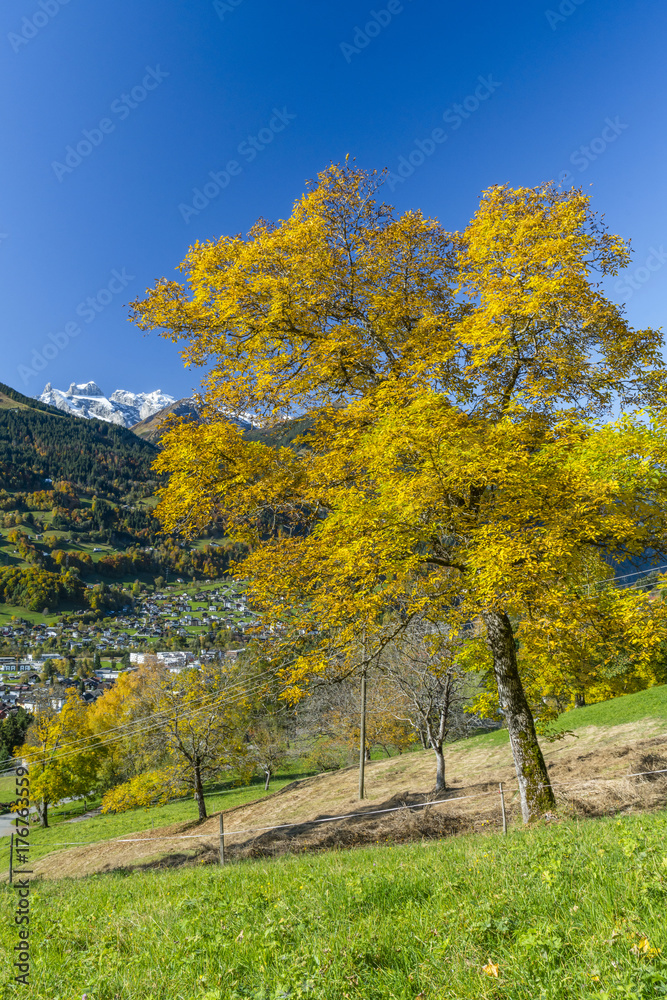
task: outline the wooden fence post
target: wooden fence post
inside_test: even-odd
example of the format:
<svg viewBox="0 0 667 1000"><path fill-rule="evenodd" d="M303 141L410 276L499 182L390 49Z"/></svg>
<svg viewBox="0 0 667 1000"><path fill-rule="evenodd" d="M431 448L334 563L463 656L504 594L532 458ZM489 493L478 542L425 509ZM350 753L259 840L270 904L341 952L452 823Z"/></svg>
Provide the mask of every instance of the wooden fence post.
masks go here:
<svg viewBox="0 0 667 1000"><path fill-rule="evenodd" d="M507 833L507 824L505 804L504 796L503 783L500 781L499 786L501 802L502 816L503 830L503 834L506 835Z"/></svg>
<svg viewBox="0 0 667 1000"><path fill-rule="evenodd" d="M219 815L219 849L220 863L223 867L225 863L224 842L224 826L223 815L222 810Z"/></svg>

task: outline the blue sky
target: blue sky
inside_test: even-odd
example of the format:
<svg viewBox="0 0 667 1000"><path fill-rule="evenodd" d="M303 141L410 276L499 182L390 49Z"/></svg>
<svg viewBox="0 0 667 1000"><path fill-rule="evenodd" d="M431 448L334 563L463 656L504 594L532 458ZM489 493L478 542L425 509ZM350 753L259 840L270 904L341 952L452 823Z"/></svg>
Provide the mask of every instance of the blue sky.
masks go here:
<svg viewBox="0 0 667 1000"><path fill-rule="evenodd" d="M49 381L59 388L93 378L109 393L118 388L187 395L198 382L198 372L183 370L177 347L153 335L145 337L127 320L127 303L164 274L170 277L193 241L247 230L257 218L285 218L308 178L348 153L366 168L388 168L395 174L386 196L400 209L419 208L451 229L462 228L474 212L482 190L493 184L534 185L551 178L585 187L613 230L633 239L634 258L625 280L610 283L610 296L624 302L635 326L662 326L667 296L667 138L663 73L667 10L663 1L541 0L452 4L431 0L305 2L297 0L114 0L14 0L0 10L1 129L0 285L2 345L0 380L31 395Z"/></svg>

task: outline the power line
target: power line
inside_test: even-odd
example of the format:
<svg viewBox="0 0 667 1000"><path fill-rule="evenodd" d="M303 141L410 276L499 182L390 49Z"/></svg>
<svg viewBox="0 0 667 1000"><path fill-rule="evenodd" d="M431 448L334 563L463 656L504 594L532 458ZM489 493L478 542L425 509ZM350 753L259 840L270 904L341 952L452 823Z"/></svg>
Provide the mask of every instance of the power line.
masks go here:
<svg viewBox="0 0 667 1000"><path fill-rule="evenodd" d="M56 753L48 760L49 764L74 756L86 749L88 745L97 747L108 745L126 737L154 731L159 728L166 719L158 719L163 716L169 717L172 709L165 709L141 717L123 725L61 745L57 751L67 750L73 747L68 753ZM231 685L227 692L206 696L199 704L195 703L193 707L185 712L179 717L181 721L188 721L198 713L214 707L218 704L234 704L243 697L255 694L262 688L265 682L256 678L271 675L271 671L263 671L252 680L257 681L252 686L244 689L241 682ZM225 695L236 688L241 688L235 698L225 702ZM151 719L159 720L153 725L146 727L142 724ZM109 734L121 731L119 735L106 739L102 738ZM12 775L13 769L0 773L0 775ZM22 762L23 758L14 757L13 761Z"/></svg>

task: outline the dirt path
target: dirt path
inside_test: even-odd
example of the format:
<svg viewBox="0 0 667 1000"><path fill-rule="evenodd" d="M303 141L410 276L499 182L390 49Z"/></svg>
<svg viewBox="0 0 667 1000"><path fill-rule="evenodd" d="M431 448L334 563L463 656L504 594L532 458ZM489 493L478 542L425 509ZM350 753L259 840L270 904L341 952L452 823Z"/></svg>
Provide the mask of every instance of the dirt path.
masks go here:
<svg viewBox="0 0 667 1000"><path fill-rule="evenodd" d="M504 782L510 822L521 822L514 769L508 744L492 751L471 740L451 748L447 754L448 790L436 803L431 793L434 781L434 761L428 752L400 756L367 764L367 797L361 804L357 797L357 768L303 779L260 801L227 811L224 816L228 859L274 856L289 851L313 850L445 836L500 827L501 815L498 782ZM605 728L590 727L543 748L558 803L558 814L594 815L667 806L667 775L645 778L627 777L636 772L667 768L667 727L664 722L649 719L629 725ZM35 872L48 878L75 877L97 872L218 862L218 814L201 823L183 824L127 835L121 839L54 852L33 865ZM298 824L285 830L259 831L257 827ZM330 816L341 816L333 823L316 822ZM406 808L432 801L427 808ZM360 817L342 818L348 813L362 813ZM376 810L396 809L378 816Z"/></svg>

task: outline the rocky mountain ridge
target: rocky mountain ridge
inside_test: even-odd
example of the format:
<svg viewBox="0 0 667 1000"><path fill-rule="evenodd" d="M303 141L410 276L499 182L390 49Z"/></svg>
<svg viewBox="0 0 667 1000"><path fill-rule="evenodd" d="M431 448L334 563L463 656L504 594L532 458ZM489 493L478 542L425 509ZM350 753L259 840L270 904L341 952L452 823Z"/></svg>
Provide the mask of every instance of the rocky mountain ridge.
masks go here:
<svg viewBox="0 0 667 1000"><path fill-rule="evenodd" d="M117 389L108 397L94 381L80 384L72 382L67 390L60 390L48 383L41 394L35 398L68 414L88 419L98 419L129 428L177 402L175 398L159 390L155 390L149 393L137 393L122 389Z"/></svg>

